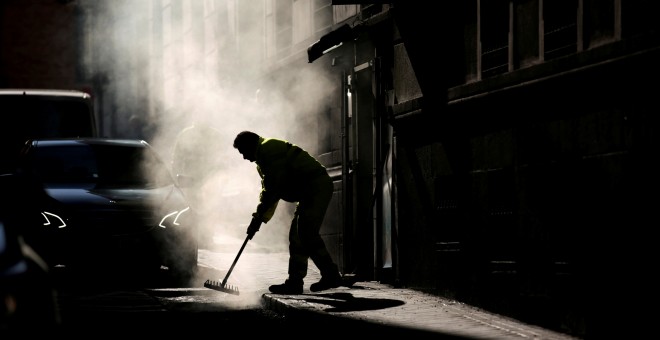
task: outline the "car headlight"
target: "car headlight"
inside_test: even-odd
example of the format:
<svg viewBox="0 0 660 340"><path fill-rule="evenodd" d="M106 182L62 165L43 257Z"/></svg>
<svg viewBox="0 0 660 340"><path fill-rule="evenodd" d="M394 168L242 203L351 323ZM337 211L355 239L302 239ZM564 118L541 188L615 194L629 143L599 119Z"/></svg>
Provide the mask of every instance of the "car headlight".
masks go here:
<svg viewBox="0 0 660 340"><path fill-rule="evenodd" d="M181 220L183 215L190 210L190 207L187 207L184 209L170 212L165 215L161 220L159 224L159 227L163 228L167 228L169 226L176 226L180 225L179 221Z"/></svg>
<svg viewBox="0 0 660 340"><path fill-rule="evenodd" d="M64 228L67 226L67 225L63 218L62 218L58 215L57 214L46 211L42 211L41 214L44 220L43 225L46 226L51 226L59 229Z"/></svg>

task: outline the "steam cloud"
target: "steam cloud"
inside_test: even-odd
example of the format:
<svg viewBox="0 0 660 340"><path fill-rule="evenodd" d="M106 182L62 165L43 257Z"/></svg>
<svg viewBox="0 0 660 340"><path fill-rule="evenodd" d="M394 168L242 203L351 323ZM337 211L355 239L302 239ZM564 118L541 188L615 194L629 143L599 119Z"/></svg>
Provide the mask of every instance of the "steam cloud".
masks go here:
<svg viewBox="0 0 660 340"><path fill-rule="evenodd" d="M329 89L326 77L314 73L304 60L298 72L288 73L285 80L273 83L261 77L263 48L262 22L246 23L246 17L234 18L238 1L215 2L215 8L204 9L201 1L183 1L182 18L176 19L169 1L110 1L100 4L81 0L82 4L94 4L96 14L100 9L107 10L94 18L93 46L98 46L93 72L102 72L107 79L107 87L117 95L112 100L112 111L106 106L104 112L110 111L113 116L104 133L113 137L141 138L147 140L169 165L173 160L173 151L178 134L185 128L193 124L211 127L218 131L216 142L205 139L197 141L204 155L188 164L192 168L203 167L203 162L216 161L221 165L219 170L210 175L197 192L186 191L203 219L200 225L207 235L221 239L227 236L242 240L259 196L260 180L254 164L247 161L232 147L233 137L242 130L251 130L263 136L286 139L315 154L319 151L319 133L326 130L318 120L316 99L321 97L315 92ZM281 201L276 214L250 242L250 247L260 247L268 251L286 251L288 229L294 205ZM155 20L163 20L161 40L154 32ZM241 2L240 6L260 6L263 2ZM203 30L202 38L188 34L198 28ZM263 16L255 15L253 19L263 21ZM148 112L143 109L145 102L151 108ZM241 263L240 267L249 268L249 264ZM234 38L240 29L240 40ZM154 91L162 85L163 91ZM137 130L135 124L143 124ZM154 8L156 3L163 8Z"/></svg>

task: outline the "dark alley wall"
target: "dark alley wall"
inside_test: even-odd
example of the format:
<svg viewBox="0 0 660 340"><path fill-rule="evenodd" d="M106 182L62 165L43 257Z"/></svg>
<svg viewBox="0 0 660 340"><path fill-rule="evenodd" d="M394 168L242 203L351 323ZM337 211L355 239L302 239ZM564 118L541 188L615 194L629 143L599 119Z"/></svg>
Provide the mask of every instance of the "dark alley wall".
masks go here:
<svg viewBox="0 0 660 340"><path fill-rule="evenodd" d="M466 74L453 80L448 88L446 106L434 91L443 81L430 86L420 82L422 96L393 105L397 150L398 217L401 255L401 279L406 285L456 298L524 320L580 336L596 336L607 334L616 317L606 311L616 306L620 311L654 295L647 271L655 252L649 241L648 223L658 199L645 195L660 188L651 166L658 134L657 102L652 99L659 88L653 83L642 80L657 78L658 39L654 27L636 22L635 16L643 12L638 3L625 2L621 9L622 39L614 38L612 3L589 4L590 27L584 29L586 51L524 67L511 62L508 72L493 77L476 76L468 58L458 65ZM466 51L470 51L470 33L474 31L469 16L456 15L469 20L449 34L465 34ZM410 62L416 73L427 71L429 55L417 60L409 52ZM613 303L602 301L600 294L609 291L625 292L626 298ZM438 66L452 77L456 63L432 64L430 74L439 73ZM421 43L403 37L403 44L417 49ZM397 81L406 82L406 77L394 78L395 90ZM613 275L627 278L613 282Z"/></svg>

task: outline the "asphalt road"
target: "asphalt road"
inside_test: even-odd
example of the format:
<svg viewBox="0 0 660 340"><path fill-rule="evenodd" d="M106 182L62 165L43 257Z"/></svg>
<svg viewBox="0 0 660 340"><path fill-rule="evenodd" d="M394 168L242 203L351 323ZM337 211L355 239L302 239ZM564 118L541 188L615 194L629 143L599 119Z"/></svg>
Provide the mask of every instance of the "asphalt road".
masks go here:
<svg viewBox="0 0 660 340"><path fill-rule="evenodd" d="M226 273L204 266L200 266L198 275L189 282L178 282L169 278L165 272L159 277L147 277L138 273L129 275L105 272L81 275L58 274L57 300L61 319L60 325L47 333L57 335L79 337L98 336L133 336L139 334L153 336L191 335L219 337L268 337L307 338L311 335L318 336L346 336L359 328L360 332L368 331L370 335L394 335L398 329L381 325L366 326L351 320L312 313L303 313L285 316L263 308L260 299L239 299L235 296L203 287L204 277L223 277ZM405 335L412 335L407 330Z"/></svg>
<svg viewBox="0 0 660 340"><path fill-rule="evenodd" d="M65 270L55 271L51 277L54 285L59 323L54 326L30 320L8 331L0 329L0 338L7 339L32 337L41 335L103 338L127 336L164 336L168 338L183 336L256 337L285 337L290 339L316 337L353 337L360 334L372 336L400 336L420 338L437 338L437 333L427 333L376 323L363 322L353 318L341 318L329 313L313 313L304 308L299 311L278 314L262 307L263 293L267 292L267 280L263 279L253 282L248 280L254 273L244 273L255 266L263 276L263 263L254 264L248 261L251 256L246 256L232 282L237 282L244 289L239 296L204 288L204 280L223 278L236 253L201 250L199 271L191 281L182 282L172 279L164 270L154 276L139 272L112 271L102 268L94 272L76 273ZM264 261L278 255L256 256Z"/></svg>
<svg viewBox="0 0 660 340"><path fill-rule="evenodd" d="M154 277L136 273L101 271L92 273L76 274L67 272L57 273L55 279L60 322L56 332L66 335L82 335L99 332L103 334L132 334L137 333L170 335L174 332L185 331L211 331L218 330L234 332L244 330L245 325L257 323L276 330L282 323L282 318L262 308L261 304L249 302L238 304L226 294L204 288L200 279L207 276L216 277L221 273L211 273L212 269L200 266L200 272L208 271L187 282L181 282L168 277L166 270Z"/></svg>

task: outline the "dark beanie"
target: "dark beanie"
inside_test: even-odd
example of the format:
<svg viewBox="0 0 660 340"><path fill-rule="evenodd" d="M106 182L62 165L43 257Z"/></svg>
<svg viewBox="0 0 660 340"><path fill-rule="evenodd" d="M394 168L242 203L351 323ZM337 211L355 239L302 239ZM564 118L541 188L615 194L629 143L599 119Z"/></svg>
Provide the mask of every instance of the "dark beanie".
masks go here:
<svg viewBox="0 0 660 340"><path fill-rule="evenodd" d="M241 131L235 138L233 143L233 147L237 149L244 149L248 148L253 147L258 143L260 136L254 132L248 131Z"/></svg>

